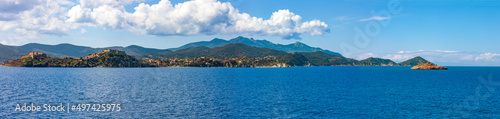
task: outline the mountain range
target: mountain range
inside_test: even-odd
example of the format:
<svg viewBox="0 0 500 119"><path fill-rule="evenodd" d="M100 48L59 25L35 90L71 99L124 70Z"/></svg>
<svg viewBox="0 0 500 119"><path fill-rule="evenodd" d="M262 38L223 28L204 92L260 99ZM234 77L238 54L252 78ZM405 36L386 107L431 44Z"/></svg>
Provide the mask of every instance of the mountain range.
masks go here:
<svg viewBox="0 0 500 119"><path fill-rule="evenodd" d="M376 58L371 57L360 61L353 59L335 55L325 53L321 51L311 52L294 52L290 53L283 51L276 50L267 48L262 48L251 46L241 43L237 43L233 44L228 44L224 46L211 48L204 46L195 47L191 47L174 51L168 51L157 53L153 53L141 55L135 57L143 60L154 59L152 60L171 59L191 59L201 57L207 57L219 59L227 59L247 57L258 58L265 58L263 57L273 58L279 61L281 61L291 66L411 66L418 65L417 61L418 62L426 62L428 61L420 57L416 57L406 61L401 64L396 63L388 59Z"/></svg>
<svg viewBox="0 0 500 119"><path fill-rule="evenodd" d="M228 44L240 43L245 44L249 46L253 46L263 48L267 48L282 51L289 52L313 52L320 51L333 55L342 56L340 53L334 52L328 50L324 50L320 48L314 47L312 47L300 42L297 42L292 44L284 45L280 44L276 44L266 40L256 40L252 38L248 38L240 36L235 38L234 38L227 41L222 39L216 38L210 41L205 41L190 43L177 48L174 48L168 49L173 51L186 48L192 47L205 46L209 48L219 47L224 46Z"/></svg>
<svg viewBox="0 0 500 119"><path fill-rule="evenodd" d="M312 47L302 43L298 42L292 44L284 45L280 44L276 44L266 40L256 40L252 38L246 38L242 36L228 40L216 38L210 41L203 41L191 43L182 46L177 48L161 49L147 48L135 45L124 47L119 46L99 48L95 48L84 46L80 46L69 44L48 45L35 43L31 43L20 46L14 46L0 45L0 62L2 62L15 59L32 51L41 52L45 53L53 57L79 57L86 56L90 54L102 51L108 49L114 49L124 51L128 54L134 56L146 54L151 53L157 53L169 51L174 51L182 49L194 47L205 46L209 48L220 47L229 44L242 43L247 45L256 47L273 49L281 51L290 52L310 52L321 51L330 54L334 55L343 56L341 54L334 52L315 47Z"/></svg>
<svg viewBox="0 0 500 119"><path fill-rule="evenodd" d="M154 53L137 56L138 58L161 59L186 59L200 57L210 57L220 59L225 59L243 57L261 57L272 56L279 57L283 56L287 54L287 52L275 50L267 48L261 48L250 46L240 43L234 44L228 44L224 46L220 47L211 48L204 46L195 47L191 47L174 51L170 51L158 53Z"/></svg>
<svg viewBox="0 0 500 119"><path fill-rule="evenodd" d="M114 47L96 48L67 44L49 45L34 43L32 43L20 46L14 46L0 45L0 61L3 62L15 59L27 54L32 51L42 52L52 57L81 57L108 49L114 49L123 51L140 59L183 59L201 57L209 57L221 59L244 57L252 57L257 58L268 57L272 57L285 62L292 66L330 66L345 65L368 66L412 66L427 62L429 62L421 57L417 57L400 63L399 64L387 59L375 58L369 58L360 61L353 59L344 57L338 53L314 47L298 42L286 45L272 43L266 40L256 40L252 38L241 37L225 40L216 38L210 41L205 41L190 43L177 48L163 49L145 48L140 46L134 45L123 47L118 46Z"/></svg>
<svg viewBox="0 0 500 119"><path fill-rule="evenodd" d="M83 46L78 46L70 44L69 44L47 45L34 43L30 43L19 47L22 49L29 51L43 52L53 57L80 57L88 55L93 53L100 52L107 49L114 49L124 51L128 54L131 55L140 55L150 53L163 52L169 50L164 50L149 48L145 48L140 46L134 45L129 46L125 47L118 46L112 47L98 48L94 48Z"/></svg>

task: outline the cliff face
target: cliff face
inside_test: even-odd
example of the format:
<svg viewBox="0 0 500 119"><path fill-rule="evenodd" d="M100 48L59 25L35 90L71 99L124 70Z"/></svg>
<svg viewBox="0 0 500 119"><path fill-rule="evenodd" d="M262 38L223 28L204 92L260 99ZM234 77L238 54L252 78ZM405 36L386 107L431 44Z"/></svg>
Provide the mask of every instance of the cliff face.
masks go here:
<svg viewBox="0 0 500 119"><path fill-rule="evenodd" d="M447 70L447 68L442 66L438 66L434 64L427 62L428 63L423 63L413 67L410 69L414 69L427 70Z"/></svg>

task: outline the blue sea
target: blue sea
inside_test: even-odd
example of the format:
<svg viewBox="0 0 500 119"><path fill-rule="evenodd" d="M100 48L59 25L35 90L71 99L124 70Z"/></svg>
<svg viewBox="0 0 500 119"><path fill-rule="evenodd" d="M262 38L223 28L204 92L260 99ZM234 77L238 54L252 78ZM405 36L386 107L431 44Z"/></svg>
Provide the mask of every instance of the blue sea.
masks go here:
<svg viewBox="0 0 500 119"><path fill-rule="evenodd" d="M500 118L500 67L448 67L450 70L410 70L410 67L371 67L351 66L345 67L303 67L281 68L38 68L0 67L0 118L162 118ZM32 111L28 112L16 110L17 105L26 103L38 105L49 104L59 105L92 104L121 104L121 111Z"/></svg>

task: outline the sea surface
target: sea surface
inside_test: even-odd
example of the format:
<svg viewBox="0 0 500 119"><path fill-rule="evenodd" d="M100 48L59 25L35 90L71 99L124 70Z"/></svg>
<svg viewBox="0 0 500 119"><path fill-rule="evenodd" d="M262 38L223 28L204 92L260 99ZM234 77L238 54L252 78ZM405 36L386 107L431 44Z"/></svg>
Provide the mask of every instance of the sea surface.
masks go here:
<svg viewBox="0 0 500 119"><path fill-rule="evenodd" d="M448 118L500 118L500 67L448 67L450 70L410 70L410 67L352 67L339 67L303 67L281 68L38 68L0 67L0 118L130 118ZM112 103L121 105L121 111L79 111L49 112L39 111L31 112L15 111L16 105L25 103L38 105L47 104L72 104L97 104Z"/></svg>

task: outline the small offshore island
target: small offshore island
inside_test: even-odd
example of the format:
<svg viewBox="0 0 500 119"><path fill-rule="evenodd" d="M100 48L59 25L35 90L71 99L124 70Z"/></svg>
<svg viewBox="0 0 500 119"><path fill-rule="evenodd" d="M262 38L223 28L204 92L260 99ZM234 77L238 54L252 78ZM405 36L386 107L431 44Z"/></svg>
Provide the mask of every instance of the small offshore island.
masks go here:
<svg viewBox="0 0 500 119"><path fill-rule="evenodd" d="M447 68L442 66L438 66L435 64L434 64L427 62L428 63L423 63L413 67L411 69L426 70L447 70Z"/></svg>

